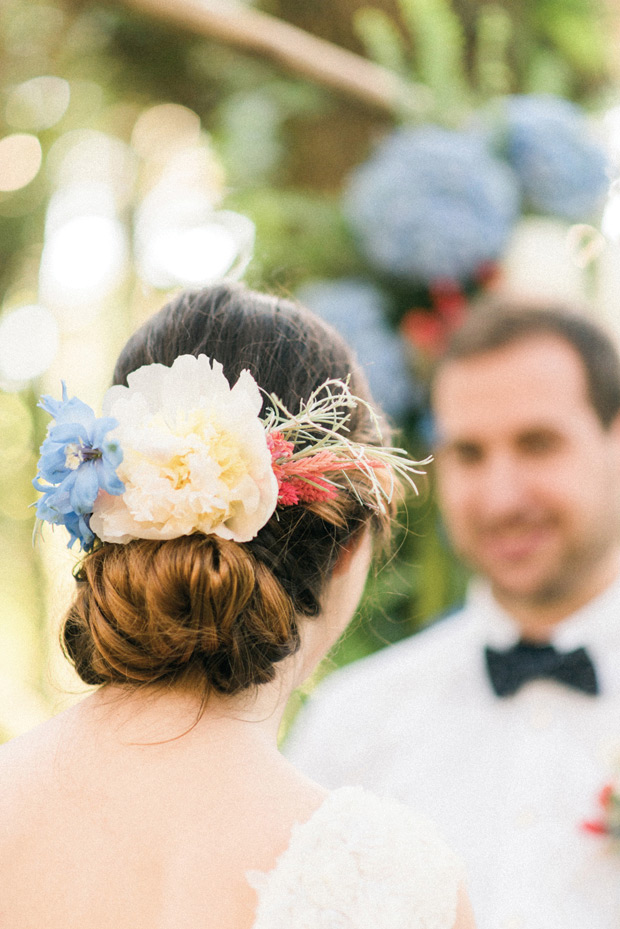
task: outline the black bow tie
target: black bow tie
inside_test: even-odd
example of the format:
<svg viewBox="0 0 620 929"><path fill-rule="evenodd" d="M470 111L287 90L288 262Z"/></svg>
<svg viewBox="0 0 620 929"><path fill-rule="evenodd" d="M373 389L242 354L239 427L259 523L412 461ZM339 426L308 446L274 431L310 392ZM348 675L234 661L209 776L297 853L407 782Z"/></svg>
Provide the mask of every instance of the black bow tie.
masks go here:
<svg viewBox="0 0 620 929"><path fill-rule="evenodd" d="M553 679L571 687L593 695L599 691L595 668L586 650L582 647L567 653L558 652L551 644L543 645L522 640L513 647L503 652L486 647L485 652L487 670L494 691L500 697L512 695L527 681L543 678Z"/></svg>

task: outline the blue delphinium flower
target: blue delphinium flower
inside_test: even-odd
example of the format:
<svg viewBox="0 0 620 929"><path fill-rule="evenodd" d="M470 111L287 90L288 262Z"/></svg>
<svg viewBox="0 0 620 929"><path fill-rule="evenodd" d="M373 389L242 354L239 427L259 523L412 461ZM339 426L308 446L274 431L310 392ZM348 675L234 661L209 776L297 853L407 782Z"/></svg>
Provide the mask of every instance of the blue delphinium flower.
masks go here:
<svg viewBox="0 0 620 929"><path fill-rule="evenodd" d="M576 105L566 100L548 95L517 95L506 98L506 154L519 178L527 204L535 211L552 214L572 221L586 221L601 204L609 187L606 156L602 148L588 137L587 125L582 112Z"/></svg>
<svg viewBox="0 0 620 929"><path fill-rule="evenodd" d="M43 494L35 506L38 519L65 526L70 534L69 548L78 541L84 551L91 550L95 538L88 522L100 488L112 495L123 494L124 485L115 472L124 457L116 440L106 438L107 434L119 424L111 417L97 418L90 407L75 397L68 399L64 382L61 401L45 395L38 404L56 420L48 429L48 434L41 447L37 475L33 482L35 488Z"/></svg>
<svg viewBox="0 0 620 929"><path fill-rule="evenodd" d="M365 255L376 269L408 282L430 284L439 279L463 280L475 275L478 269L500 256L519 214L520 198L516 179L511 169L493 155L483 140L475 135L431 126L396 130L379 146L370 159L354 170L345 193L344 208Z"/></svg>
<svg viewBox="0 0 620 929"><path fill-rule="evenodd" d="M422 402L422 388L414 380L408 368L405 350L401 339L389 326L385 317L385 297L377 287L362 279L347 278L331 281L318 281L305 285L297 295L302 302L342 334L353 348L368 380L371 392L383 409L397 420Z"/></svg>

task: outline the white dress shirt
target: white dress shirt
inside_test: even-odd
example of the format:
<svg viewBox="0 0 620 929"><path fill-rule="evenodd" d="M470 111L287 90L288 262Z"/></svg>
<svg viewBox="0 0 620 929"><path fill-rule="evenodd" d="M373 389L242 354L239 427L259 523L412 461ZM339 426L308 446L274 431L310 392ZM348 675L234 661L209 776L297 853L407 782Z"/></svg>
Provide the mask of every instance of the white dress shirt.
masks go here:
<svg viewBox="0 0 620 929"><path fill-rule="evenodd" d="M307 703L284 750L300 769L330 789L353 783L406 802L434 819L449 842L461 853L468 871L468 885L479 929L620 929L620 847L614 851L606 838L584 833L580 823L598 816L596 798L602 786L620 771L620 579L596 599L557 626L552 642L561 651L586 646L596 668L601 694L590 696L551 680L528 681L514 696L496 698L487 679L484 657L485 645L503 649L518 641L518 628L483 586L474 589L464 610L403 642L348 667L330 677Z"/></svg>

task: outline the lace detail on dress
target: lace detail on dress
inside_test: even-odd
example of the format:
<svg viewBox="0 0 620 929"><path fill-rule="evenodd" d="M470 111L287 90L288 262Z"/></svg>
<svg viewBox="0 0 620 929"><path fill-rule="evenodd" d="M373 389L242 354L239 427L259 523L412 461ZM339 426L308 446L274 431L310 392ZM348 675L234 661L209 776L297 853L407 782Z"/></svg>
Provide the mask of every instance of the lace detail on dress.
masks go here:
<svg viewBox="0 0 620 929"><path fill-rule="evenodd" d="M377 797L358 787L346 787L333 792L307 822L294 827L289 845L270 873L250 872L247 877L259 900L253 929L452 929L456 916L457 892L462 876L462 866L456 857L438 836L432 823L395 801Z"/></svg>

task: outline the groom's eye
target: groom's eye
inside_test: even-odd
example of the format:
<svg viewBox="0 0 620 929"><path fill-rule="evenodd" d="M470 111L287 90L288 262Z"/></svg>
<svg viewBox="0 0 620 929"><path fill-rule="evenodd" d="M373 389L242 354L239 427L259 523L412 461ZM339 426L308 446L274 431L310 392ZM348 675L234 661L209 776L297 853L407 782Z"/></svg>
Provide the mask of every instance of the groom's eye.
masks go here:
<svg viewBox="0 0 620 929"><path fill-rule="evenodd" d="M482 446L474 442L459 441L450 443L439 450L437 456L439 460L444 460L458 464L468 466L474 465L479 463L483 460L484 454Z"/></svg>

